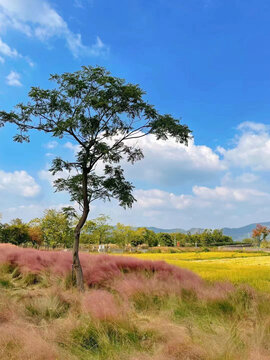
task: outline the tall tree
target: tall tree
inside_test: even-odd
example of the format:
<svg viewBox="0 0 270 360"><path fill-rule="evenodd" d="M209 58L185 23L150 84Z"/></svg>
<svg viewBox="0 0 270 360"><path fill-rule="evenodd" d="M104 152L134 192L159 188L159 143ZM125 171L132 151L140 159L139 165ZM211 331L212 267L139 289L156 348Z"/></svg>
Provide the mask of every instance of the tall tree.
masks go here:
<svg viewBox="0 0 270 360"><path fill-rule="evenodd" d="M58 157L53 161L51 169L52 174L60 173L59 177L55 182L56 191L65 190L69 192L72 200L80 205L82 213L75 229L75 235L73 253L73 271L76 275L77 288L83 290L83 275L78 253L81 230L88 216L90 209L90 204L97 199L108 200L112 198L118 199L120 206L131 207L135 199L132 194L133 185L125 179L123 170L120 164L121 159L132 163L143 158L142 149L135 145L131 140L140 138L149 134L154 134L156 138L166 140L171 137L179 142L187 144L190 136L189 128L170 115L160 115L155 108L142 98L146 93L137 85L127 83L122 79L113 76L103 68L87 66L76 72L52 75L49 79L56 82L56 88L44 90L38 87L32 87L29 93L30 101L26 104L18 104L15 111L8 112L0 110L0 126L10 122L18 126L18 133L13 139L18 142L29 141L28 130L36 130L48 133L55 137L62 138L66 136L72 138L73 142L80 146L75 161L64 160ZM102 164L103 173L96 172L97 164ZM70 173L68 177L61 176L64 169Z"/></svg>

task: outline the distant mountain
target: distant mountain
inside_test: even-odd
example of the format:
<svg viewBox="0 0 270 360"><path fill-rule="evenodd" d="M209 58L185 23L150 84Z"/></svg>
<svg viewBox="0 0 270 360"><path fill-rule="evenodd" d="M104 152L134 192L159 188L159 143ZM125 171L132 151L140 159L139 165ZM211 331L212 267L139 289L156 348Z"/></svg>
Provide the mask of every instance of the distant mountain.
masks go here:
<svg viewBox="0 0 270 360"><path fill-rule="evenodd" d="M169 229L165 229L154 227L147 227L148 230L151 230L155 232L156 233L177 233L175 232L182 233L186 233L187 231L183 229L179 228Z"/></svg>
<svg viewBox="0 0 270 360"><path fill-rule="evenodd" d="M252 230L255 228L258 223L254 223L238 228L224 228L222 229L224 234L232 237L234 239L232 240L238 241L247 238L251 237ZM270 226L270 222L261 222L260 224L268 227Z"/></svg>
<svg viewBox="0 0 270 360"><path fill-rule="evenodd" d="M257 223L253 223L242 227L236 228L222 228L224 235L231 236L234 241L240 241L246 238L252 237L251 236L252 230L256 227ZM156 233L162 233L160 232L169 233L173 233L177 232L184 233L190 232L191 234L200 233L204 231L204 229L202 228L192 228L188 230L186 230L179 228L169 229L165 229L154 227L148 227L146 228L153 231ZM259 224L270 227L270 222L262 222Z"/></svg>
<svg viewBox="0 0 270 360"><path fill-rule="evenodd" d="M192 228L186 232L190 232L192 234L199 233L199 234L203 232L205 230L202 228Z"/></svg>

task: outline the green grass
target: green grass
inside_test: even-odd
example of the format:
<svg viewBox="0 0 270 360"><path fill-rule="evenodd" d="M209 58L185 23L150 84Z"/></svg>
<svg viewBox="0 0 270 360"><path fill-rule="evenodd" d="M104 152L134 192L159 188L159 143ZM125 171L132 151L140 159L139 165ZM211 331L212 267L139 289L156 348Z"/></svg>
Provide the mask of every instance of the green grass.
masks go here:
<svg viewBox="0 0 270 360"><path fill-rule="evenodd" d="M72 346L71 351L76 354L80 354L82 356L89 356L96 357L100 359L108 359L114 356L117 351L122 352L122 357L125 353L127 355L134 350L139 351L145 351L149 352L155 341L155 335L154 330L144 330L140 329L133 324L128 322L101 322L91 321L91 319L85 319L85 322L71 332L71 342Z"/></svg>

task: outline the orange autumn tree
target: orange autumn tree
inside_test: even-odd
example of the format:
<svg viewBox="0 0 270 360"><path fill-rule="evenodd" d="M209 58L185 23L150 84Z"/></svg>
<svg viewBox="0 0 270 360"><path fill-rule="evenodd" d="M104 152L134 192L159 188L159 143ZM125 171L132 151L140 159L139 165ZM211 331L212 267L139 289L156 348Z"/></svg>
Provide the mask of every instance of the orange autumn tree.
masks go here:
<svg viewBox="0 0 270 360"><path fill-rule="evenodd" d="M33 246L37 246L39 248L42 244L44 240L43 232L41 228L41 220L38 218L31 220L28 224L28 233L31 243L32 241Z"/></svg>
<svg viewBox="0 0 270 360"><path fill-rule="evenodd" d="M270 228L267 227L260 224L257 224L255 229L253 229L252 234L252 238L256 240L259 248L261 246L262 240L263 242L270 233Z"/></svg>

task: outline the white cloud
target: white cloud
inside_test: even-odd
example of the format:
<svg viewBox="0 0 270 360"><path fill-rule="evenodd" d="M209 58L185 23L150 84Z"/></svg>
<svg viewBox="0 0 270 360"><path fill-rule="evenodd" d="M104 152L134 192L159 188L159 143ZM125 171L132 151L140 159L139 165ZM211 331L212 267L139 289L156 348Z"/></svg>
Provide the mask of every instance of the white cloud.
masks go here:
<svg viewBox="0 0 270 360"><path fill-rule="evenodd" d="M21 218L22 220L27 222L33 219L38 217L42 217L46 209L54 209L59 211L60 210L64 207L70 206L72 204L68 203L59 203L55 204L41 203L32 203L30 204L23 204L15 206L9 207L5 207L1 208L1 212L3 215L3 222L8 222L13 219L16 218Z"/></svg>
<svg viewBox="0 0 270 360"><path fill-rule="evenodd" d="M29 66L33 67L34 65L33 61L27 56L22 56L16 49L12 48L6 43L3 41L1 37L0 38L0 54L3 54L0 57L0 62L3 63L5 62L5 58L3 56L13 58L23 58L29 65ZM1 15L0 17L0 22L1 20Z"/></svg>
<svg viewBox="0 0 270 360"><path fill-rule="evenodd" d="M247 184L251 185L252 184L258 185L255 183L259 180L259 176L256 175L250 172L245 172L240 175L235 176L231 175L233 174L229 172L224 175L224 176L221 180L221 184L224 186L242 186Z"/></svg>
<svg viewBox="0 0 270 360"><path fill-rule="evenodd" d="M108 51L108 47L98 37L96 43L91 46L84 45L81 38L81 34L77 34L70 30L69 26L65 21L58 13L47 1L41 0L0 0L0 7L2 28L12 28L21 32L22 32L29 37L35 37L42 41L47 41L52 38L61 38L65 40L67 46L75 57L82 55L100 56Z"/></svg>
<svg viewBox="0 0 270 360"><path fill-rule="evenodd" d="M103 43L99 36L96 37L96 42L89 48L90 49L85 51L90 53L88 54L94 56L104 55L108 53L109 49L109 47Z"/></svg>
<svg viewBox="0 0 270 360"><path fill-rule="evenodd" d="M142 208L143 209L147 209L164 210L168 208L172 208L180 210L190 206L192 202L192 197L188 195L175 195L174 193L170 193L157 189L153 189L149 190L135 190L135 196L137 199L136 207Z"/></svg>
<svg viewBox="0 0 270 360"><path fill-rule="evenodd" d="M248 130L258 132L264 131L262 132L269 130L270 126L262 123L258 123L249 121L245 121L245 122L240 123L237 128L240 130L246 131Z"/></svg>
<svg viewBox="0 0 270 360"><path fill-rule="evenodd" d="M34 197L39 194L40 190L39 185L35 181L33 177L29 175L26 171L16 171L12 173L5 172L2 170L0 170L0 192L6 192L14 194L28 198Z"/></svg>
<svg viewBox="0 0 270 360"><path fill-rule="evenodd" d="M94 2L94 0L74 0L73 4L74 6L74 7L78 8L83 9L88 5L92 6Z"/></svg>
<svg viewBox="0 0 270 360"><path fill-rule="evenodd" d="M84 6L81 0L74 0L74 7L80 8L83 9L84 7Z"/></svg>
<svg viewBox="0 0 270 360"><path fill-rule="evenodd" d="M174 139L170 138L166 141L156 139L154 135L148 135L139 139L127 140L127 145L141 148L144 154L144 158L133 165L128 164L124 161L122 165L126 172L126 177L134 180L145 181L149 183L172 185L178 185L193 181L208 181L217 176L226 169L219 156L210 148L204 145L196 145L193 139L189 141L189 145L187 146L176 142ZM80 149L80 146L71 142L67 142L64 146L72 151L75 156ZM103 164L98 164L97 169L102 170Z"/></svg>
<svg viewBox="0 0 270 360"><path fill-rule="evenodd" d="M53 182L58 178L54 176L53 176L51 172L48 170L44 169L39 172L39 178L42 180L48 181L51 185L52 186L53 186Z"/></svg>
<svg viewBox="0 0 270 360"><path fill-rule="evenodd" d="M235 142L235 146L230 149L218 148L219 153L223 155L224 159L224 164L228 167L249 168L254 171L270 171L270 134L268 125L258 123L246 122L241 124L237 127L243 131L240 135L236 137Z"/></svg>
<svg viewBox="0 0 270 360"><path fill-rule="evenodd" d="M14 86L18 87L22 86L22 84L20 80L20 74L14 71L11 71L6 77L6 83L10 86Z"/></svg>
<svg viewBox="0 0 270 360"><path fill-rule="evenodd" d="M212 200L224 202L249 202L253 200L257 200L259 198L270 198L269 194L259 191L255 189L245 188L231 188L222 186L218 186L214 188L210 188L201 186L194 186L193 191L194 195L198 198L208 200Z"/></svg>
<svg viewBox="0 0 270 360"><path fill-rule="evenodd" d="M182 194L180 195L156 189L144 190L136 190L134 194L137 200L132 210L128 212L126 221L130 221L131 225L138 225L163 227L167 228L176 227L187 229L191 227L207 227L214 228L227 226L231 227L245 225L252 222L261 221L269 221L268 211L270 211L270 207L269 203L270 197L270 193L260 191L250 188L238 188L218 186L213 188L194 186L191 195ZM126 217L124 211L118 210L117 214L119 218ZM109 212L115 216L114 212Z"/></svg>
<svg viewBox="0 0 270 360"><path fill-rule="evenodd" d="M46 169L41 170L38 175L40 176L38 177L42 180L48 181L52 187L54 186L54 182L56 179L63 178L67 178L71 175L72 176L78 173L76 171L75 169L70 171L70 172L65 169L62 171L54 175L48 170L51 167L47 165Z"/></svg>
<svg viewBox="0 0 270 360"><path fill-rule="evenodd" d="M270 205L270 193L258 191L250 188L243 188L215 187L211 188L197 186L193 187L193 191L191 195L183 194L178 195L174 193L157 189L143 190L135 190L134 195L137 200L132 209L124 210L118 206L117 201L110 203L96 202L94 211L89 216L94 217L101 213L111 215L113 224L119 221L128 224L135 226L154 226L162 228L181 228L188 229L192 227L212 228L231 227L243 226L254 222L269 221Z"/></svg>
<svg viewBox="0 0 270 360"><path fill-rule="evenodd" d="M270 205L270 187L258 170L270 169L267 150L270 137L267 126L261 126L264 124L247 123L239 126L240 131L229 149L222 148L222 157L209 147L202 145L196 145L192 139L187 147L170 139L166 141L157 141L152 135L130 142L131 145L137 145L143 149L145 158L134 165L123 164L126 172L126 178L137 184L134 194L137 201L131 210L122 210L115 200L111 203L96 202L94 212L89 216L94 217L101 213L106 213L112 217L112 223L122 222L136 226L155 226L165 228L179 227L187 229L191 227L208 227L212 228L228 226L235 227L255 222L269 221ZM79 151L78 146L68 142L63 146L73 151L71 157ZM40 173L40 177L47 180L52 184L53 176L45 170Z"/></svg>
<svg viewBox="0 0 270 360"><path fill-rule="evenodd" d="M21 57L21 56L17 51L16 49L11 49L9 45L7 44L0 38L0 53L5 56L12 57Z"/></svg>
<svg viewBox="0 0 270 360"><path fill-rule="evenodd" d="M35 63L31 60L32 59L27 56L24 57L24 58L29 65L30 67L34 67L35 65Z"/></svg>
<svg viewBox="0 0 270 360"><path fill-rule="evenodd" d="M51 141L46 144L45 145L46 148L49 149L53 149L57 147L58 146L58 142L56 141Z"/></svg>
<svg viewBox="0 0 270 360"><path fill-rule="evenodd" d="M210 148L204 145L195 145L194 140L190 140L188 146L176 142L171 138L166 141L158 140L158 142L153 134L142 138L137 141L133 140L133 145L137 145L143 149L144 159L133 165L126 165L127 175L132 178L152 182L156 184L174 184L179 186L184 183L199 181L207 181L219 175L226 168L217 154Z"/></svg>
<svg viewBox="0 0 270 360"><path fill-rule="evenodd" d="M68 142L64 144L64 147L71 150L74 154L74 156L80 151L81 147L80 145L77 145L70 142Z"/></svg>
<svg viewBox="0 0 270 360"><path fill-rule="evenodd" d="M142 210L147 209L167 211L165 210L184 211L193 208L199 208L201 209L206 207L210 208L213 207L213 210L217 206L225 206L229 204L246 203L252 203L261 202L261 200L270 200L270 194L253 189L247 188L234 188L219 186L212 188L200 186L194 186L191 195L181 194L182 195L177 195L171 192L163 191L158 189L142 190L135 190L134 194L137 200L135 207Z"/></svg>

